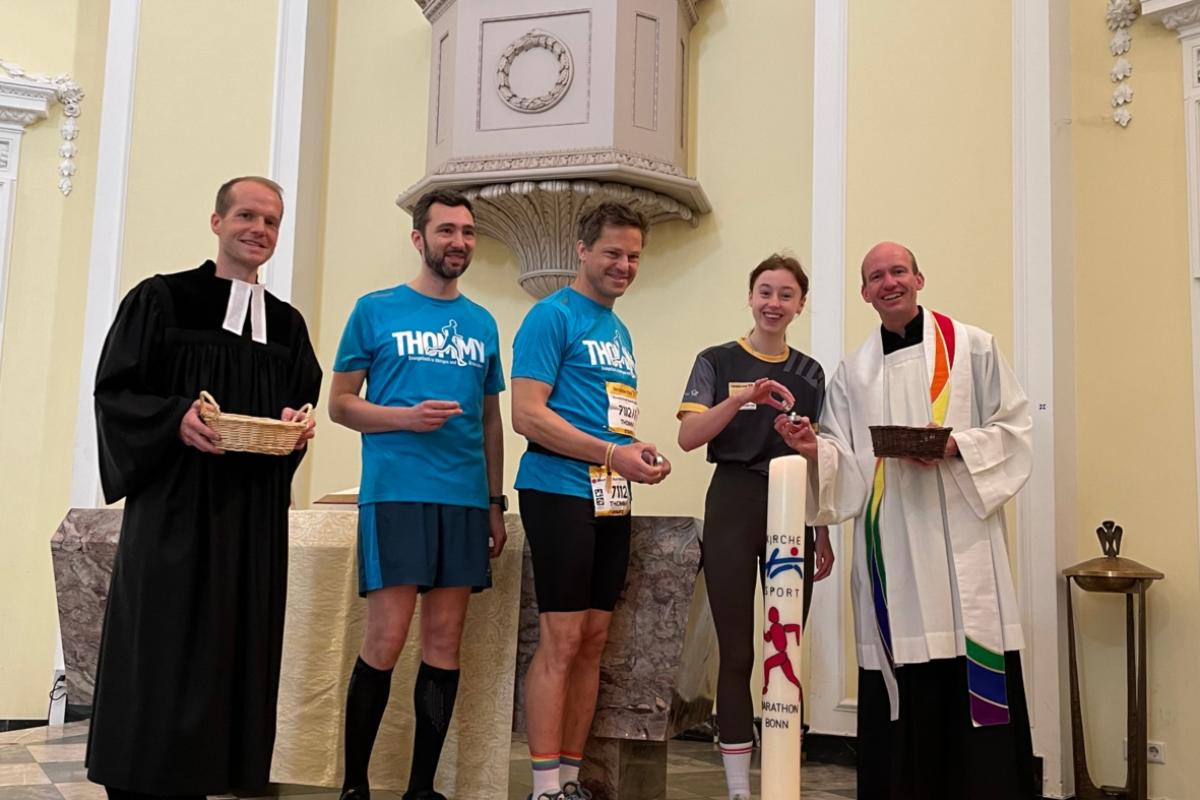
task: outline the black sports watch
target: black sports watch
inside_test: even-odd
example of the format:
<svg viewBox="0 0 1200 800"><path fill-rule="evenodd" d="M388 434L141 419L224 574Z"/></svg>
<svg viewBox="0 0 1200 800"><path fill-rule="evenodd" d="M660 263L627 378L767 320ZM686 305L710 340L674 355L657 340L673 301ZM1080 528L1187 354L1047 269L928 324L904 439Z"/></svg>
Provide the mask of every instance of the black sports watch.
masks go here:
<svg viewBox="0 0 1200 800"><path fill-rule="evenodd" d="M502 494L497 496L489 496L489 505L499 505L502 511L508 511L508 500L507 496Z"/></svg>

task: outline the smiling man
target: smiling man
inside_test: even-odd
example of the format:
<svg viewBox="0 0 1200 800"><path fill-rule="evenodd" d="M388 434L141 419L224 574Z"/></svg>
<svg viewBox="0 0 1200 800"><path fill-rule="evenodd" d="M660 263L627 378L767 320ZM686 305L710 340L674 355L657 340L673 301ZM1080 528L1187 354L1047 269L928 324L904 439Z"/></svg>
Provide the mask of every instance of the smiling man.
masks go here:
<svg viewBox="0 0 1200 800"><path fill-rule="evenodd" d="M541 635L525 681L527 732L533 770L534 798L587 797L577 778L596 703L600 659L629 561L631 482L656 484L668 476L671 467L652 444L637 441L637 370L629 331L612 308L637 276L648 224L641 214L617 203L602 203L580 218L576 248L580 266L573 283L538 302L528 313L514 341L513 418L515 431L530 440L516 479L522 521L531 550Z"/></svg>
<svg viewBox="0 0 1200 800"><path fill-rule="evenodd" d="M1025 395L990 333L917 305L926 280L909 248L885 241L870 249L862 264L862 298L878 312L882 326L839 366L828 390L818 437L807 423L776 418L776 429L811 462L808 508L812 524L832 524L854 518L853 594L859 667L858 746L858 797L864 800L930 799L1025 800L1034 794L1033 757L1019 653L1023 640L1007 554L1004 506L1027 481L1031 468L1031 421ZM871 445L870 425L941 426L953 428L942 458L930 460L876 458Z"/></svg>
<svg viewBox="0 0 1200 800"><path fill-rule="evenodd" d="M424 194L414 206L411 243L422 258L418 273L410 282L368 294L356 302L339 346L331 389L331 419L362 434L362 473L359 492L358 557L360 595L367 597L367 622L362 648L351 677L346 702L344 800L368 800L368 766L376 734L388 701L393 668L405 643L418 595L421 599L421 662L414 684L415 733L408 789L403 800L446 800L432 786L459 685L459 648L470 594L491 587L490 557L497 557L504 545L503 436L499 394L504 388L496 322L488 311L459 292L458 280L470 265L477 237L470 201L457 191L437 190Z"/></svg>
<svg viewBox="0 0 1200 800"><path fill-rule="evenodd" d="M106 501L126 500L104 624L87 755L88 778L105 786L111 798L204 796L266 785L273 748L287 578L288 516L292 476L312 435L311 425L290 456L224 452L219 435L199 418L198 392L208 389L227 412L290 420L299 406L316 402L321 375L301 314L257 283L259 269L273 254L283 212L281 188L269 179L251 176L230 180L219 189L209 226L218 239L217 258L189 271L151 277L134 288L121 304L100 357L95 392L101 480Z"/></svg>

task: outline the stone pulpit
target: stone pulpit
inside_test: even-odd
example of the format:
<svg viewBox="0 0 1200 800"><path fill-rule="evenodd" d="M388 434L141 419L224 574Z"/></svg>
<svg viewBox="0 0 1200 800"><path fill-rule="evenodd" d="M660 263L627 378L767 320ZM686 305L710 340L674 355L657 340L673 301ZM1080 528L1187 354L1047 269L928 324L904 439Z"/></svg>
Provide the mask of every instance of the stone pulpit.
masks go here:
<svg viewBox="0 0 1200 800"><path fill-rule="evenodd" d="M478 230L509 245L521 265L520 285L539 298L570 282L576 269L574 222L589 205L611 198L639 208L652 221L685 220L695 225L695 215L711 210L706 196L688 170L691 31L697 20L696 0L509 0L417 0L431 24L431 67L426 175L397 199L409 210L422 193L437 186L461 189L474 201Z"/></svg>

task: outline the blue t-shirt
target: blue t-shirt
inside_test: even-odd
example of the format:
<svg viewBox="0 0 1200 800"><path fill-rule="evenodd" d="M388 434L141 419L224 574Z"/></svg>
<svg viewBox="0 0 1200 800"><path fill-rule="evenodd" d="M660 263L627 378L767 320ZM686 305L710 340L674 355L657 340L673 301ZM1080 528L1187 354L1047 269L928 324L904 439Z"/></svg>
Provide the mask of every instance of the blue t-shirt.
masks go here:
<svg viewBox="0 0 1200 800"><path fill-rule="evenodd" d="M333 369L339 373L366 369L367 401L381 406L412 407L425 400L458 401L463 413L450 418L439 429L430 432L398 431L362 434L362 473L359 494L359 504L393 501L438 503L487 509L489 496L483 442L483 398L505 389L495 320L488 311L461 294L451 301L424 296L405 284L363 296L357 301L344 330Z"/></svg>
<svg viewBox="0 0 1200 800"><path fill-rule="evenodd" d="M621 386L637 391L636 365L629 330L610 308L595 302L567 286L535 304L526 316L514 340L512 377L538 380L552 386L547 406L578 430L609 442L628 444L634 436L611 430L614 411L611 395L622 391ZM580 461L527 451L521 460L514 487L591 499L588 466Z"/></svg>

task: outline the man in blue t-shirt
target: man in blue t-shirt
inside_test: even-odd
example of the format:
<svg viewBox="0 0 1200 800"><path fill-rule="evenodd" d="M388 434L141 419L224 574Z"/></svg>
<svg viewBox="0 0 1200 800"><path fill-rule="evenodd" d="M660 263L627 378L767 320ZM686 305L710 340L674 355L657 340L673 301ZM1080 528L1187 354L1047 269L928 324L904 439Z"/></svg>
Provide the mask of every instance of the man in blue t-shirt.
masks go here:
<svg viewBox="0 0 1200 800"><path fill-rule="evenodd" d="M575 282L533 305L514 340L513 389L513 428L530 441L517 475L522 523L531 549L541 636L525 682L527 731L533 769L533 798L580 798L590 796L578 786L578 771L595 708L599 679L599 666L614 608L625 580L630 542L630 482L657 484L669 474L670 466L653 445L635 439L638 414L636 365L629 331L612 309L635 278L648 225L642 214L616 203L603 203L581 218L576 248L580 263Z"/></svg>
<svg viewBox="0 0 1200 800"><path fill-rule="evenodd" d="M460 193L440 189L421 196L413 211L412 243L422 255L422 268L411 282L362 296L353 309L339 346L329 402L332 420L362 433L362 474L359 492L358 558L360 595L367 596L367 622L363 645L350 680L346 707L344 799L369 800L367 770L375 737L387 702L392 672L406 639L418 593L422 595L421 636L422 659L414 689L416 728L406 800L446 800L432 787L459 681L459 648L469 595L491 586L490 562L504 547L503 434L498 394L504 387L496 323L489 312L457 291L457 280L469 267L476 239L472 204Z"/></svg>

